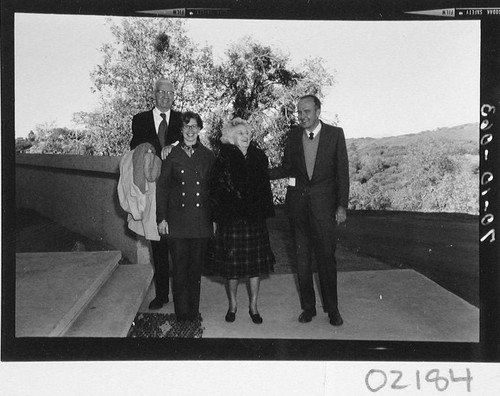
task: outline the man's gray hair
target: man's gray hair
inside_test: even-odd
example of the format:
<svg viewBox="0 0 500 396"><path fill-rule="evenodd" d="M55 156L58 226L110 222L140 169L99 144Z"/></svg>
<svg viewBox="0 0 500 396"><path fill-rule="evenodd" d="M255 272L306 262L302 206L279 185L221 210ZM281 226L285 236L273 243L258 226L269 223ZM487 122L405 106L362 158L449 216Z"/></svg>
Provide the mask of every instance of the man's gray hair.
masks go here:
<svg viewBox="0 0 500 396"><path fill-rule="evenodd" d="M164 77L159 77L155 82L153 88L154 91L156 91L159 84L162 83L167 83L172 85L173 87L173 83L168 79Z"/></svg>

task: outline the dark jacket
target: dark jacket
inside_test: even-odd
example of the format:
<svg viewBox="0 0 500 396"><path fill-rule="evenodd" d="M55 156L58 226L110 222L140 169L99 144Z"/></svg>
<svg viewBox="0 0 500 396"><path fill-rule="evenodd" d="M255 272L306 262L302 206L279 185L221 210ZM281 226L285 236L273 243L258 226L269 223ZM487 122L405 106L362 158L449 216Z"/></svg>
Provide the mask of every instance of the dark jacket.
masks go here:
<svg viewBox="0 0 500 396"><path fill-rule="evenodd" d="M285 147L283 160L281 166L270 171L271 179L287 177L293 177L296 181L295 186L287 186L286 204L288 215L293 218L302 217L310 207L313 216L317 218L326 218L335 219L335 213L339 205L347 209L349 194L349 182L348 159L344 133L341 128L322 123L319 144L312 179L308 178L302 140L304 129L300 127L291 130Z"/></svg>
<svg viewBox="0 0 500 396"><path fill-rule="evenodd" d="M153 114L153 110L149 110L135 115L132 120L132 131L133 135L130 144L130 148L133 149L140 144L148 142L154 146L157 156L161 156L161 149L162 149L155 126ZM182 141L182 122L181 113L173 110L170 110L170 117L168 121L168 126L166 138L166 146L177 141Z"/></svg>
<svg viewBox="0 0 500 396"><path fill-rule="evenodd" d="M268 173L268 158L262 150L252 145L248 149L246 158L237 147L231 144L222 144L213 169L210 184L210 196L216 222L225 224L241 220L263 220L274 215L273 198Z"/></svg>
<svg viewBox="0 0 500 396"><path fill-rule="evenodd" d="M168 221L169 232L168 236L176 238L202 238L212 236L213 230L211 209L208 191L209 187L210 173L215 160L214 154L207 148L200 143L198 147L190 158L185 152L180 144L174 147L167 158L163 162L160 177L157 183L157 222L164 220Z"/></svg>

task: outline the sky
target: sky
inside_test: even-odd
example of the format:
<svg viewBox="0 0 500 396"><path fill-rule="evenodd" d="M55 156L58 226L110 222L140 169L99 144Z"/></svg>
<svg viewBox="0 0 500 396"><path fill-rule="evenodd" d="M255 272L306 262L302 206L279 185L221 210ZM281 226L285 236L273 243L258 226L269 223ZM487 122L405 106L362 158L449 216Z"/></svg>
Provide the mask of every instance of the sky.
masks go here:
<svg viewBox="0 0 500 396"><path fill-rule="evenodd" d="M306 58L323 57L327 69L335 76L335 84L325 89L328 95L323 99L322 116L326 119L333 119L336 114L347 138L394 136L479 121L480 21L330 21L226 20L191 19L187 21L188 34L196 43L212 45L215 59L220 59L230 43L248 35L289 55L292 65L297 65ZM91 93L92 82L89 74L104 60L100 49L104 43L113 43L113 37L106 21L107 17L39 14L15 14L15 110L16 138L25 136L38 125L53 124L59 127L77 128L71 121L73 113L80 111L92 111L97 105L97 96Z"/></svg>

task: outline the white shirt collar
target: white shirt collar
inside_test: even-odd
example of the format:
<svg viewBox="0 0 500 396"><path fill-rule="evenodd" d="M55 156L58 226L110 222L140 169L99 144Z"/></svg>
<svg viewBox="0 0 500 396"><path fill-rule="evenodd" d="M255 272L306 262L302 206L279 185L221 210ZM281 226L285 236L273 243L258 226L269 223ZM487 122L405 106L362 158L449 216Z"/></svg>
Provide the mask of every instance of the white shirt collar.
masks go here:
<svg viewBox="0 0 500 396"><path fill-rule="evenodd" d="M313 138L320 132L322 125L321 121L320 120L318 124L313 131L308 131L307 129L304 129L304 131L307 137L309 138L309 134L312 132L313 134Z"/></svg>
<svg viewBox="0 0 500 396"><path fill-rule="evenodd" d="M155 105L155 109L154 107L153 112L154 116L161 119L161 118L160 114L162 113L166 114L166 116L167 122L168 122L170 115L170 108L168 111L164 112L160 111Z"/></svg>
<svg viewBox="0 0 500 396"><path fill-rule="evenodd" d="M167 125L169 124L170 114L170 109L166 112L164 112L160 111L156 106L153 110L153 117L155 125L156 132L158 133L160 123L162 122L162 118L160 114L162 113L166 114L166 119Z"/></svg>

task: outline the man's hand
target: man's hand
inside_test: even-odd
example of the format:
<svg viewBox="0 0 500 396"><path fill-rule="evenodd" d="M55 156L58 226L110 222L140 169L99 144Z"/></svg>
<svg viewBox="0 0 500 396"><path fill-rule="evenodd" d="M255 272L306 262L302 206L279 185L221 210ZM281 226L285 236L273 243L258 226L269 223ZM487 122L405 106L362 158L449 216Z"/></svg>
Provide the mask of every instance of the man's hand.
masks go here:
<svg viewBox="0 0 500 396"><path fill-rule="evenodd" d="M173 143L162 148L162 150L160 154L162 160L165 160L172 150L174 146L175 147L176 146L181 142L177 141Z"/></svg>
<svg viewBox="0 0 500 396"><path fill-rule="evenodd" d="M168 224L166 220L164 220L158 224L158 231L161 235L165 235L168 234Z"/></svg>
<svg viewBox="0 0 500 396"><path fill-rule="evenodd" d="M339 206L337 209L335 217L336 217L336 222L337 224L341 224L345 222L346 220L346 210L343 206Z"/></svg>
<svg viewBox="0 0 500 396"><path fill-rule="evenodd" d="M164 160L165 160L170 153L174 145L168 145L164 147L163 146L161 153L161 159Z"/></svg>

